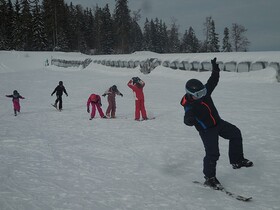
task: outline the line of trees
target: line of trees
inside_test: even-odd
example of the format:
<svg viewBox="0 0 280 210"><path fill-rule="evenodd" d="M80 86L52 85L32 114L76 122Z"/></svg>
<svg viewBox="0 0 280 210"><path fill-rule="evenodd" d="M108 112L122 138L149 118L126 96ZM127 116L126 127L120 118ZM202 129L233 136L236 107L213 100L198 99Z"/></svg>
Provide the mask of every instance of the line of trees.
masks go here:
<svg viewBox="0 0 280 210"><path fill-rule="evenodd" d="M170 28L161 20L157 18L150 20L146 19L143 30L141 28L138 23L141 18L140 10L131 12L128 6L128 0L116 0L115 8L112 14L107 3L103 9L97 5L94 9L87 8L85 9L80 5L67 4L62 0L41 0L41 4L36 0L16 0L14 4L9 0L0 0L0 50L46 51L54 50L69 51L76 51L84 53L99 54L110 54L131 53L135 51L147 50L159 53L184 53L215 52L248 51L248 47L250 43L245 35L247 30L244 26L234 23L230 29L226 27L223 33L222 47L220 45L219 34L216 32L214 20L210 17L206 17L204 25L204 40L199 40L196 36L194 29L190 26L181 37L179 33L179 27L173 19Z"/></svg>

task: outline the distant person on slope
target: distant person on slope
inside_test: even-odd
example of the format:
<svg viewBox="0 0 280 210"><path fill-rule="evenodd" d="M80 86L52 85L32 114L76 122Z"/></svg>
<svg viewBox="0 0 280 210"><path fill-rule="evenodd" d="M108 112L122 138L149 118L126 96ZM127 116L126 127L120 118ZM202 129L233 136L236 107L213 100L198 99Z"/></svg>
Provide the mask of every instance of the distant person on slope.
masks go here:
<svg viewBox="0 0 280 210"><path fill-rule="evenodd" d="M116 95L119 95L123 97L123 95L118 89L116 85L111 86L106 92L105 90L105 93L101 96L105 97L107 94L108 106L106 112L106 116L109 118L115 118L116 106L116 98L115 100Z"/></svg>
<svg viewBox="0 0 280 210"><path fill-rule="evenodd" d="M101 101L101 97L98 95L93 93L93 94L90 95L87 102L87 112L90 113L90 106L91 104L92 108L90 119L91 120L95 117L96 109L97 109L101 118L107 118L104 114L102 108L101 109L102 104Z"/></svg>
<svg viewBox="0 0 280 210"><path fill-rule="evenodd" d="M54 93L56 93L57 99L56 99L54 104L52 105L56 108L57 108L57 104L58 102L59 106L58 108L60 112L62 109L62 99L63 91L66 95L67 97L68 95L68 94L64 86L62 81L59 81L59 85L55 88L51 95L52 97Z"/></svg>
<svg viewBox="0 0 280 210"><path fill-rule="evenodd" d="M220 156L218 140L219 140L219 136L229 140L229 160L232 165L233 169L238 169L242 167L249 167L253 166L253 162L244 158L243 151L243 147L241 131L234 125L220 118L220 117L212 99L211 95L218 83L220 75L220 70L215 58L211 60L212 66L212 73L206 84L204 86L198 79L191 79L187 81L185 87L186 93L181 100L181 104L184 108L185 112L184 119L184 123L188 126L195 126L203 142L206 154L203 163L203 172L206 180L204 184L216 189L222 188L222 186L216 177L216 164Z"/></svg>
<svg viewBox="0 0 280 210"><path fill-rule="evenodd" d="M145 82L143 81L138 77L134 77L127 83L128 87L132 89L135 96L135 120L138 121L140 120L140 114L142 115L142 119L145 120L149 119L147 117L144 100L144 96L143 89L145 85Z"/></svg>
<svg viewBox="0 0 280 210"><path fill-rule="evenodd" d="M24 97L19 94L17 90L14 90L12 95L6 95L6 97L12 98L14 110L14 115L17 116L17 112L20 112L21 107L20 104L20 100L18 99L25 99Z"/></svg>

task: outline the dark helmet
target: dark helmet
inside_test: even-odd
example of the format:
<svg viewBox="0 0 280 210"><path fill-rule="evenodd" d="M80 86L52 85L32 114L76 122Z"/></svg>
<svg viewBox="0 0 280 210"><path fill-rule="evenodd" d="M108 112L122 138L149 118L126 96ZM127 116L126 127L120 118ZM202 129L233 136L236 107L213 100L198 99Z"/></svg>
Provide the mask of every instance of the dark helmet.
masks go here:
<svg viewBox="0 0 280 210"><path fill-rule="evenodd" d="M59 81L59 85L63 85L63 81Z"/></svg>
<svg viewBox="0 0 280 210"><path fill-rule="evenodd" d="M113 85L112 88L113 91L117 91L117 86L115 85Z"/></svg>
<svg viewBox="0 0 280 210"><path fill-rule="evenodd" d="M188 80L185 86L186 90L186 93L193 96L197 98L201 98L206 95L207 91L206 87L205 86L202 82L196 79L192 79Z"/></svg>
<svg viewBox="0 0 280 210"><path fill-rule="evenodd" d="M19 94L17 90L14 90L13 93L14 98L15 97L19 97Z"/></svg>
<svg viewBox="0 0 280 210"><path fill-rule="evenodd" d="M139 77L133 77L132 80L133 80L133 84L138 83L139 83L140 79Z"/></svg>

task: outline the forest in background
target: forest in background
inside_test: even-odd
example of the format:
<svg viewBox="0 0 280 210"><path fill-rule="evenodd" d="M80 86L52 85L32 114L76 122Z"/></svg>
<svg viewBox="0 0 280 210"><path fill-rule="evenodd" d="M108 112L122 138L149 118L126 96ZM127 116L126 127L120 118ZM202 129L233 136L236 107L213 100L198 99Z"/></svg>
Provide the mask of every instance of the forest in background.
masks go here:
<svg viewBox="0 0 280 210"><path fill-rule="evenodd" d="M62 0L16 0L14 3L10 0L0 0L0 50L37 51L54 51L77 52L88 54L126 54L138 51L152 51L158 53L186 53L248 51L250 43L246 36L247 29L242 25L237 23L232 23L230 27L225 27L223 33L223 39L219 41L219 33L216 32L215 26L215 22L212 17L206 17L203 26L204 39L199 41L192 26L185 30L182 36L179 32L179 27L174 19L169 27L160 18L150 19L146 19L142 30L139 24L141 17L141 10L135 11L131 11L128 6L128 0L116 0L114 11L110 11L108 4L101 8L97 4L95 8L84 8L80 5L67 4Z"/></svg>

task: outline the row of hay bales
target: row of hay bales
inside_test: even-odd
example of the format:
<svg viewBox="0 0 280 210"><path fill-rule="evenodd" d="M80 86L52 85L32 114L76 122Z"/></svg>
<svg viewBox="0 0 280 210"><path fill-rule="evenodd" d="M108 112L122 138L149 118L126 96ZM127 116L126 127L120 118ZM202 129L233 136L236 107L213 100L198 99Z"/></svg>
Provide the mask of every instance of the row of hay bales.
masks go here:
<svg viewBox="0 0 280 210"><path fill-rule="evenodd" d="M149 64L149 70L142 73L148 73L152 70L158 66L162 65L162 66L176 70L202 71L208 71L212 69L211 63L208 61L184 61L175 60L171 61L167 60L163 60L156 58L146 58L142 60L134 59L129 60L115 59L116 60L110 59L92 59L88 58L82 61L72 61L60 59L52 59L50 64L62 67L77 67L82 66L82 68L85 68L92 62L103 65L112 67L129 68L133 68L140 67L140 69L145 69L147 66L147 61ZM279 62L272 62L262 61L252 62L248 61L240 62L230 61L232 62L219 62L220 69L223 71L236 72L246 72L258 70L263 69L269 66L274 68L276 70L278 82L280 82L280 66Z"/></svg>
<svg viewBox="0 0 280 210"><path fill-rule="evenodd" d="M51 65L55 65L55 66L67 68L70 67L78 67L82 66L80 67L85 68L92 62L92 60L88 58L82 61L75 60L71 60L59 59L52 58L51 61Z"/></svg>
<svg viewBox="0 0 280 210"><path fill-rule="evenodd" d="M131 60L127 61L123 60L108 60L105 59L101 60L94 60L93 62L95 63L104 65L113 67L130 68L134 68L138 66L143 67L146 61L146 60L141 61L139 60ZM158 59L156 63L155 61L155 67L161 65L161 61L159 60Z"/></svg>
<svg viewBox="0 0 280 210"><path fill-rule="evenodd" d="M278 62L271 62L269 63L264 61L252 62L241 62L237 63L237 62L232 61L230 62L219 62L219 67L220 65L221 70L225 71L238 72L246 72L263 69L269 66L275 68L278 72L280 68ZM203 62L193 61L194 62L182 61L162 61L158 59L154 59L153 64L154 67L161 65L168 68L175 69L183 70L204 71L212 70L211 63L207 61ZM141 60L131 60L127 61L125 60L108 60L105 59L101 60L95 60L92 62L104 65L113 67L132 68L139 66L142 68L147 60L139 61Z"/></svg>

